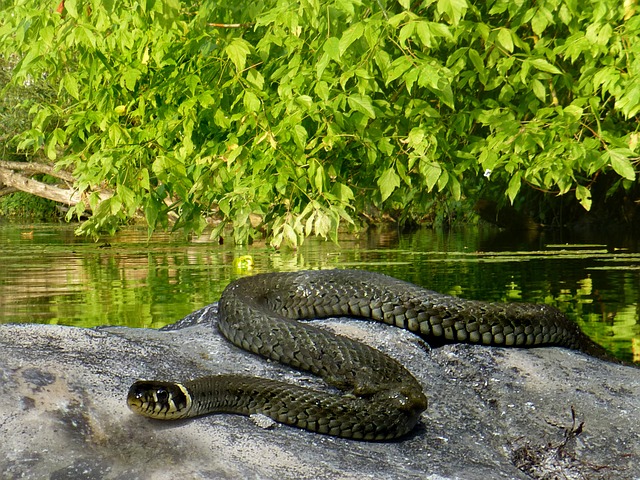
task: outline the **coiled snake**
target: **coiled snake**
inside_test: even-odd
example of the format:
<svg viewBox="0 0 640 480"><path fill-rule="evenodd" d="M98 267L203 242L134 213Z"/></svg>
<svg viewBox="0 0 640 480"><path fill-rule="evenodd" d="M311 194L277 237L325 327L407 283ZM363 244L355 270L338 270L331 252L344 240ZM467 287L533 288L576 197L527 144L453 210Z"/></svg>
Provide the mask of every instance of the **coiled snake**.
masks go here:
<svg viewBox="0 0 640 480"><path fill-rule="evenodd" d="M239 279L228 286L220 297L218 330L230 341L241 348L322 377L327 383L341 390L343 394L318 391L268 379L235 375L208 376L184 382L137 381L130 389L127 400L130 408L141 415L158 419L178 419L219 412L249 415L261 412L279 422L320 433L363 440L384 440L399 437L412 430L428 404L422 386L404 366L381 352L361 343L298 320L342 316L370 319L407 329L430 342L442 343L461 342L488 345L521 347L555 345L581 350L598 357L608 358L606 352L582 333L578 327L552 306L518 303L490 303L466 300L437 293L385 275L358 270L326 270L263 274Z"/></svg>

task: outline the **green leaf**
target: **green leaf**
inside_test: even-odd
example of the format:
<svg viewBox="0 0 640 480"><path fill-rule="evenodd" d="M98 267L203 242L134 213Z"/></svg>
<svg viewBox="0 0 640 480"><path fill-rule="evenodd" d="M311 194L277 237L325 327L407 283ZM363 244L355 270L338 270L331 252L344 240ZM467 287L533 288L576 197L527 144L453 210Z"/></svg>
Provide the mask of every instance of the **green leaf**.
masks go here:
<svg viewBox="0 0 640 480"><path fill-rule="evenodd" d="M396 188L400 186L400 178L395 171L393 167L390 167L384 172L378 180L378 184L381 194L381 199L383 203L393 192Z"/></svg>
<svg viewBox="0 0 640 480"><path fill-rule="evenodd" d="M314 228L315 234L326 238L332 226L332 222L330 216L325 213L321 211L317 211L316 218L314 224Z"/></svg>
<svg viewBox="0 0 640 480"><path fill-rule="evenodd" d="M308 111L312 110L314 103L313 105L313 100L311 96L307 95L301 95L296 98L296 103L304 108L304 110Z"/></svg>
<svg viewBox="0 0 640 480"><path fill-rule="evenodd" d="M421 127L414 127L409 133L407 137L407 142L409 146L415 149L422 143L425 137L426 133L425 129Z"/></svg>
<svg viewBox="0 0 640 480"><path fill-rule="evenodd" d="M283 224L283 239L286 245L293 248L297 247L298 243L298 236L293 227L288 223Z"/></svg>
<svg viewBox="0 0 640 480"><path fill-rule="evenodd" d="M451 87L450 78L452 75L448 69L426 63L418 70L413 70L419 72L418 83L421 86L426 86L444 103L452 109L455 107L454 103L453 92Z"/></svg>
<svg viewBox="0 0 640 480"><path fill-rule="evenodd" d="M439 14L444 15L449 22L453 25L457 25L462 17L463 17L468 7L466 0L438 0L436 8Z"/></svg>
<svg viewBox="0 0 640 480"><path fill-rule="evenodd" d="M81 24L76 24L73 30L73 34L76 44L81 45L85 47L96 48L97 38L93 29L88 26L84 24L80 23Z"/></svg>
<svg viewBox="0 0 640 480"><path fill-rule="evenodd" d="M419 166L421 174L424 176L428 191L431 192L438 181L442 173L442 169L440 165L436 162L424 161L421 160Z"/></svg>
<svg viewBox="0 0 640 480"><path fill-rule="evenodd" d="M329 63L331 59L330 55L326 52L325 51L316 64L316 74L317 78L322 78L323 74Z"/></svg>
<svg viewBox="0 0 640 480"><path fill-rule="evenodd" d="M103 202L107 206L108 206L110 214L116 216L120 211L122 207L122 202L117 193L111 197Z"/></svg>
<svg viewBox="0 0 640 480"><path fill-rule="evenodd" d="M433 37L443 38L453 43L454 42L454 38L450 27L442 23L434 22L429 22L429 26L430 32Z"/></svg>
<svg viewBox="0 0 640 480"><path fill-rule="evenodd" d="M308 134L305 128L301 125L296 125L293 129L293 134L294 140L296 144L301 150L305 150Z"/></svg>
<svg viewBox="0 0 640 480"><path fill-rule="evenodd" d="M477 51L473 48L469 48L468 53L470 59L476 71L481 75L486 75L486 71L483 60Z"/></svg>
<svg viewBox="0 0 640 480"><path fill-rule="evenodd" d="M609 150L603 154L608 156L611 165L615 172L622 177L628 180L635 181L635 172L629 158L633 153L631 150L623 148L615 148Z"/></svg>
<svg viewBox="0 0 640 480"><path fill-rule="evenodd" d="M506 28L499 28L497 36L497 41L507 52L512 53L514 49L512 34L510 30Z"/></svg>
<svg viewBox="0 0 640 480"><path fill-rule="evenodd" d="M627 118L632 118L640 112L640 83L636 79L635 84L631 84L616 98L615 107L621 111Z"/></svg>
<svg viewBox="0 0 640 480"><path fill-rule="evenodd" d="M56 148L57 144L55 136L51 135L47 142L46 141L45 149L45 153L47 157L51 160L55 160L57 156L57 153Z"/></svg>
<svg viewBox="0 0 640 480"><path fill-rule="evenodd" d="M316 189L321 194L324 190L324 179L325 181L324 169L322 165L318 165L315 172L313 180L313 183Z"/></svg>
<svg viewBox="0 0 640 480"><path fill-rule="evenodd" d="M214 121L216 125L223 129L226 129L230 127L230 122L229 118L225 115L225 112L221 109L217 109L214 115Z"/></svg>
<svg viewBox="0 0 640 480"><path fill-rule="evenodd" d="M314 88L315 93L323 102L327 102L329 99L330 90L328 85L327 82L323 81L318 81L320 82L317 82Z"/></svg>
<svg viewBox="0 0 640 480"><path fill-rule="evenodd" d="M65 0L64 5L64 10L65 8L67 14L72 18L77 18L78 16L77 5L77 1L75 0Z"/></svg>
<svg viewBox="0 0 640 480"><path fill-rule="evenodd" d="M547 13L543 8L538 8L536 12L531 20L531 25L533 32L540 37L548 25L549 21Z"/></svg>
<svg viewBox="0 0 640 480"><path fill-rule="evenodd" d="M145 202L144 212L149 229L149 234L150 236L156 226L157 221L159 212L159 210L155 201L154 202L150 196Z"/></svg>
<svg viewBox="0 0 640 480"><path fill-rule="evenodd" d="M450 177L449 175L449 180L448 184L450 193L452 198L456 201L459 201L461 197L461 187L460 183L456 177L452 175Z"/></svg>
<svg viewBox="0 0 640 480"><path fill-rule="evenodd" d="M431 48L432 44L432 39L431 30L428 22L423 20L416 22L416 32L420 40L424 47Z"/></svg>
<svg viewBox="0 0 640 480"><path fill-rule="evenodd" d="M233 148L227 156L226 159L227 164L231 166L232 162L240 156L244 149L244 147L242 146L235 146L237 147Z"/></svg>
<svg viewBox="0 0 640 480"><path fill-rule="evenodd" d="M409 22L402 27L398 36L398 41L400 45L404 46L407 39L412 36L415 31L416 26L416 22Z"/></svg>
<svg viewBox="0 0 640 480"><path fill-rule="evenodd" d="M254 93L249 90L245 90L244 95L243 102L246 109L250 112L257 112L261 110L261 104L260 100Z"/></svg>
<svg viewBox="0 0 640 480"><path fill-rule="evenodd" d="M584 111L581 107L571 104L573 105L569 105L562 110L563 114L571 118L572 121L579 121L583 115Z"/></svg>
<svg viewBox="0 0 640 480"><path fill-rule="evenodd" d="M344 32L341 37L338 44L338 55L342 56L352 43L362 37L364 30L364 25L359 22L353 25Z"/></svg>
<svg viewBox="0 0 640 480"><path fill-rule="evenodd" d="M313 223L315 219L317 212L315 211L308 215L306 222L305 223L305 235L310 236L313 231ZM312 206L309 203L307 207L308 207ZM304 211L302 215L306 214L305 213ZM307 208L305 208L306 212Z"/></svg>
<svg viewBox="0 0 640 480"><path fill-rule="evenodd" d="M123 83L126 89L132 92L135 88L136 83L141 76L142 72L135 68L130 68L125 71L122 77Z"/></svg>
<svg viewBox="0 0 640 480"><path fill-rule="evenodd" d="M506 193L512 205L521 187L521 181L522 173L523 172L519 171L514 174L510 180L507 188Z"/></svg>
<svg viewBox="0 0 640 480"><path fill-rule="evenodd" d="M350 107L354 110L359 112L363 114L369 118L374 119L376 116L370 97L366 95L358 94L353 94L348 97L348 102Z"/></svg>
<svg viewBox="0 0 640 480"><path fill-rule="evenodd" d="M329 59L339 62L340 58L340 40L335 37L329 37L325 42L323 46L323 51L327 54Z"/></svg>
<svg viewBox="0 0 640 480"><path fill-rule="evenodd" d="M396 59L392 62L387 74L385 81L387 85L394 80L402 76L406 72L411 69L415 67L411 59L405 56L401 56Z"/></svg>
<svg viewBox="0 0 640 480"><path fill-rule="evenodd" d="M125 209L126 209L128 215L132 215L134 210L137 204L137 200L134 192L124 184L119 184L117 188L117 195L121 200Z"/></svg>
<svg viewBox="0 0 640 480"><path fill-rule="evenodd" d="M578 200L585 210L589 211L591 209L592 201L591 193L589 189L581 185L578 185L575 193L577 201Z"/></svg>
<svg viewBox="0 0 640 480"><path fill-rule="evenodd" d="M354 195L352 189L346 185L337 181L333 186L331 191L334 196L343 203L348 203L354 199Z"/></svg>
<svg viewBox="0 0 640 480"><path fill-rule="evenodd" d="M74 99L79 100L80 96L78 85L76 78L71 74L66 74L63 78L63 85L68 94L71 95Z"/></svg>
<svg viewBox="0 0 640 480"><path fill-rule="evenodd" d="M245 68L246 62L246 58L250 53L251 50L250 45L246 40L239 38L234 38L229 45L226 46L225 51L226 54L236 67L237 71L241 71Z"/></svg>
<svg viewBox="0 0 640 480"><path fill-rule="evenodd" d="M250 68L247 72L246 77L247 81L254 86L260 90L262 90L264 86L264 78L260 72L254 68Z"/></svg>
<svg viewBox="0 0 640 480"><path fill-rule="evenodd" d="M142 189L147 191L150 190L150 182L149 173L147 168L142 168L139 173L138 176L138 180L139 184Z"/></svg>
<svg viewBox="0 0 640 480"><path fill-rule="evenodd" d="M531 65L532 65L539 70L545 72L555 74L561 74L562 72L556 67L543 58L537 58L530 60Z"/></svg>
<svg viewBox="0 0 640 480"><path fill-rule="evenodd" d="M545 88L540 80L534 79L531 82L531 87L534 94L537 98L543 102L545 101L546 97L546 92Z"/></svg>
<svg viewBox="0 0 640 480"><path fill-rule="evenodd" d="M437 186L439 191L443 191L444 189L447 185L449 181L449 174L447 170L442 170L440 176L437 181Z"/></svg>
<svg viewBox="0 0 640 480"><path fill-rule="evenodd" d="M416 68L412 68L402 76L408 93L411 94L414 83L420 78L423 73L421 69Z"/></svg>

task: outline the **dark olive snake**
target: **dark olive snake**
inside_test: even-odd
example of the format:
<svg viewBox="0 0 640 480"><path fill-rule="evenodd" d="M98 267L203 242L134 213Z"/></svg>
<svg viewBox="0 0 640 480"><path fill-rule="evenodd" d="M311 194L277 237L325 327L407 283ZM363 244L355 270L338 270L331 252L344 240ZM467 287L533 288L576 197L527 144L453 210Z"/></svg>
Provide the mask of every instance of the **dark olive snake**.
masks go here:
<svg viewBox="0 0 640 480"><path fill-rule="evenodd" d="M386 440L404 435L412 430L428 404L422 386L404 366L381 352L361 343L298 320L345 316L375 320L409 330L431 343L459 342L498 346L523 347L557 345L580 350L600 358L609 358L605 350L592 341L558 310L548 305L517 303L491 303L467 300L437 293L385 275L357 270L324 270L263 274L239 279L228 286L220 297L218 330L231 342L244 349L321 377L329 384L341 390L343 394L320 391L268 379L236 375L209 376L183 382L137 381L130 389L127 401L132 411L156 419L178 419L218 412L242 414L264 414L279 422L320 433L364 440Z"/></svg>

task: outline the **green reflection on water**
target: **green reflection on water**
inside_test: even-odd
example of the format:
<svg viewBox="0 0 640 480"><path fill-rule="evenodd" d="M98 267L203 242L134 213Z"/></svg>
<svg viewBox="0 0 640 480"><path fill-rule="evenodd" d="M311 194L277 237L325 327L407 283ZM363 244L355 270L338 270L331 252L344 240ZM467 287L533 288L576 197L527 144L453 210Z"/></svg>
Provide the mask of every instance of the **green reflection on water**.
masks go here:
<svg viewBox="0 0 640 480"><path fill-rule="evenodd" d="M601 243L587 242L567 244L536 235L519 237L490 229L465 229L451 232L423 230L409 234L372 232L358 236L345 236L338 246L311 238L298 251L275 251L263 245L237 247L202 241L185 242L180 236L156 235L147 243L146 230L131 227L106 243L95 243L74 237L73 226L0 224L0 260L3 272L0 276L0 323L33 322L80 326L115 325L157 328L177 320L197 309L218 299L224 287L238 276L270 271L328 268L358 268L382 272L441 292L478 300L542 302L556 306L578 322L587 334L620 357L629 359L640 350L640 330L638 310L640 254Z"/></svg>

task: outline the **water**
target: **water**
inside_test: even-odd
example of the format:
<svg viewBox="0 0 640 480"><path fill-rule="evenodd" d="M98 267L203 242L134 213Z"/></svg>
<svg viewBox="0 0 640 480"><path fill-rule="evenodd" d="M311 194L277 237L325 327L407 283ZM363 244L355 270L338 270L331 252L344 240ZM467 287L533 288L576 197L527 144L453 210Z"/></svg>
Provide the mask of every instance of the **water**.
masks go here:
<svg viewBox="0 0 640 480"><path fill-rule="evenodd" d="M557 237L548 233L518 236L492 229L472 228L446 232L422 230L409 234L371 232L356 236L343 236L339 246L311 238L299 250L275 250L259 244L248 247L238 247L209 242L205 238L187 242L179 235L158 234L147 242L146 229L129 228L114 237L98 243L75 237L71 225L20 225L0 223L0 323L34 322L80 326L115 325L157 328L180 319L189 313L218 299L224 287L235 278L260 272L326 268L357 268L383 272L441 292L479 300L540 302L556 306L581 325L585 332L620 358L640 360L640 330L638 304L640 289L640 253L634 240L607 237L594 240Z"/></svg>

